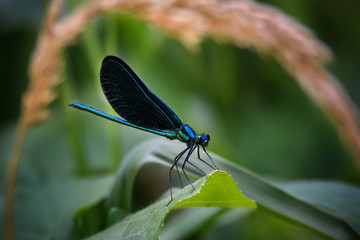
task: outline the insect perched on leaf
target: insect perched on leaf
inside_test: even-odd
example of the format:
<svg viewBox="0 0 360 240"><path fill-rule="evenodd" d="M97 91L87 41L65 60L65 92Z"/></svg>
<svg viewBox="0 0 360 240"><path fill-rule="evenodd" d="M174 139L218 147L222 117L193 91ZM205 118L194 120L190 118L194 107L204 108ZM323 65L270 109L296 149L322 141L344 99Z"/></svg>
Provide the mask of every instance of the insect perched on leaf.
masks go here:
<svg viewBox="0 0 360 240"><path fill-rule="evenodd" d="M179 175L177 164L183 155L186 154L182 167L183 173L191 185L191 181L183 169L187 162L206 175L200 168L189 162L189 158L193 152L197 149L198 159L214 169L218 169L205 149L210 141L210 136L206 134L197 135L191 127L183 123L173 110L158 97L147 88L147 87L127 64L120 59L114 56L108 56L103 60L100 75L100 80L103 91L108 101L112 107L123 119L116 117L79 103L71 103L69 106L92 113L99 116L121 124L162 136L172 140L176 139L182 142L186 143L186 148L174 158L174 162L169 171L170 183L170 192L171 198L170 202L172 201L171 178L171 172L175 166ZM200 146L212 161L213 167L200 158Z"/></svg>

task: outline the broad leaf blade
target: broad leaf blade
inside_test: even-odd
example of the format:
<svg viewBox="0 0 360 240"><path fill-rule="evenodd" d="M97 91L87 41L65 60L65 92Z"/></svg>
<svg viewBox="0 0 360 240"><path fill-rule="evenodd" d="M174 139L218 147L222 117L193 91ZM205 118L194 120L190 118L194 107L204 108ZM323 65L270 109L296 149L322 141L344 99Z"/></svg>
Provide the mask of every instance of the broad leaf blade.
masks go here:
<svg viewBox="0 0 360 240"><path fill-rule="evenodd" d="M193 196L177 202L172 208L198 207L208 206L217 207L240 207L255 208L256 206L255 202L249 199L239 191L236 182L232 179L230 175L222 171L216 171L216 178L210 175L206 182L206 185L201 186L200 193Z"/></svg>
<svg viewBox="0 0 360 240"><path fill-rule="evenodd" d="M336 216L325 211L312 203L306 202L294 196L279 188L246 169L214 154L210 154L220 169L225 171L231 174L244 194L255 200L260 208L268 211L288 221L296 223L329 238L344 239L355 239L360 236L350 227L350 222L340 216ZM143 164L148 163L159 163L167 166L171 166L173 162L173 157L177 155L183 148L183 144L160 139L146 142L138 147L127 157L118 173L116 182L111 192L107 203L109 207L116 206L130 212L131 206L131 195L127 194L132 185L138 171ZM201 173L197 172L193 167L186 166L186 172L193 177L200 177ZM196 156L191 156L190 161L193 163L199 163ZM206 166L200 165L203 170Z"/></svg>
<svg viewBox="0 0 360 240"><path fill-rule="evenodd" d="M165 218L170 210L187 207L209 206L228 207L236 207L255 208L256 206L254 201L244 196L239 190L235 182L227 173L220 171L214 171L208 178L204 177L193 183L194 189L190 186L188 186L174 194L174 200L167 206L169 202L169 198L166 198L138 212L127 217L118 223L90 238L89 239L137 239L157 239L163 226ZM219 184L223 186L223 188L219 188Z"/></svg>

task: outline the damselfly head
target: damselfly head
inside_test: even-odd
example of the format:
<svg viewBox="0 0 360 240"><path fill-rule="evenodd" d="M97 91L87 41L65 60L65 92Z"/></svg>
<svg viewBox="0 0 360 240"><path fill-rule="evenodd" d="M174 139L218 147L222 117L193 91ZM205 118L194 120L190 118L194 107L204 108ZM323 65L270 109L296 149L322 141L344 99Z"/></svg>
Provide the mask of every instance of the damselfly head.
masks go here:
<svg viewBox="0 0 360 240"><path fill-rule="evenodd" d="M210 140L210 138L209 134L204 134L200 135L197 135L195 141L196 144L199 145L204 146L202 147L207 147L208 144Z"/></svg>

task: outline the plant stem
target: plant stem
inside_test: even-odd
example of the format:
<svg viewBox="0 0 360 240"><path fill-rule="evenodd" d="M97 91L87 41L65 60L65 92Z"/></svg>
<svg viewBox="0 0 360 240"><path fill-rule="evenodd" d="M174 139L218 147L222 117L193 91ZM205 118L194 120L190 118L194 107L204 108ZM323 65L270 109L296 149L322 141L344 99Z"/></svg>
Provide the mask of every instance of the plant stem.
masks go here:
<svg viewBox="0 0 360 240"><path fill-rule="evenodd" d="M21 118L16 130L14 144L10 159L8 164L7 177L7 185L5 205L5 221L4 225L5 239L8 240L14 240L14 215L15 197L16 193L15 189L19 163L21 155L26 134L28 128L25 123L24 118Z"/></svg>

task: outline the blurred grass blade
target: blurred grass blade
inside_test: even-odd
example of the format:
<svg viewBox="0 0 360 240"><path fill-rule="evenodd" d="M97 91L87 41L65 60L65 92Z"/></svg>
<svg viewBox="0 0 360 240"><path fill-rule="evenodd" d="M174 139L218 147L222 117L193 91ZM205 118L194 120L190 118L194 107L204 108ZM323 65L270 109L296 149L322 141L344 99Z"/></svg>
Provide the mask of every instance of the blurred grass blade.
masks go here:
<svg viewBox="0 0 360 240"><path fill-rule="evenodd" d="M360 237L360 189L354 186L348 184L330 181L296 181L287 183L283 183L278 187L280 187L291 194L303 200L317 205L330 214L334 214L346 220L346 221L357 233Z"/></svg>
<svg viewBox="0 0 360 240"><path fill-rule="evenodd" d="M172 202L167 206L169 202L169 197L157 202L138 212L129 216L102 232L90 238L91 239L157 239L163 226L164 220L168 213L172 210L181 208L205 206L224 207L233 207L256 208L256 203L242 194L237 187L236 182L226 173L222 171L215 171L206 177L203 177L194 183L193 182L194 190L190 185L180 190L173 196L174 198Z"/></svg>

